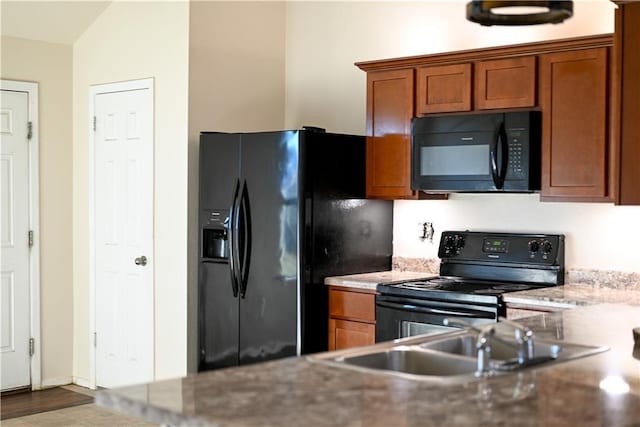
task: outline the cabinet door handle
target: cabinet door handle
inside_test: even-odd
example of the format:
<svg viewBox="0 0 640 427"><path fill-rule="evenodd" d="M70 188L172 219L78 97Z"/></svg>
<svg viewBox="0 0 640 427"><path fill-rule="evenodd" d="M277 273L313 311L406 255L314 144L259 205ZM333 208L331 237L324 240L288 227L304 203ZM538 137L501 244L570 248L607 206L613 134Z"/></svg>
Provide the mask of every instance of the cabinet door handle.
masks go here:
<svg viewBox="0 0 640 427"><path fill-rule="evenodd" d="M142 255L144 256L136 257L134 261L136 265L141 266L146 266L148 261L146 256Z"/></svg>

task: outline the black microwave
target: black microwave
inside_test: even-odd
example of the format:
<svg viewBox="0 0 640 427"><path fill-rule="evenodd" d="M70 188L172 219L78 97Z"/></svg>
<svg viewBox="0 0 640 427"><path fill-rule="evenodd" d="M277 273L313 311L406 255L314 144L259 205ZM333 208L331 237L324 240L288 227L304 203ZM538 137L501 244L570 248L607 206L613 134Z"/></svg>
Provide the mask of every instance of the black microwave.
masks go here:
<svg viewBox="0 0 640 427"><path fill-rule="evenodd" d="M513 112L500 112L446 115L436 115L414 118L412 122L411 138L412 166L412 189L430 192L532 192L540 189L541 118L539 111L517 111Z"/></svg>

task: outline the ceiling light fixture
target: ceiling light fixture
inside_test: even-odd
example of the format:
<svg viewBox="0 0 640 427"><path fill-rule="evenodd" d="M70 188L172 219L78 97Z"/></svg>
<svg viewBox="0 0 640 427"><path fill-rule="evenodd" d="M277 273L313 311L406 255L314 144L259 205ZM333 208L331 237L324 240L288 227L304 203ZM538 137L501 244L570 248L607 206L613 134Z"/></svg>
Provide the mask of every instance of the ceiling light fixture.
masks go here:
<svg viewBox="0 0 640 427"><path fill-rule="evenodd" d="M475 22L485 26L500 25L531 25L551 23L554 24L560 23L569 18L573 15L573 1L566 1L550 0L546 1L538 0L500 0L496 1L482 0L475 0L468 3L466 7L466 16L469 21Z"/></svg>

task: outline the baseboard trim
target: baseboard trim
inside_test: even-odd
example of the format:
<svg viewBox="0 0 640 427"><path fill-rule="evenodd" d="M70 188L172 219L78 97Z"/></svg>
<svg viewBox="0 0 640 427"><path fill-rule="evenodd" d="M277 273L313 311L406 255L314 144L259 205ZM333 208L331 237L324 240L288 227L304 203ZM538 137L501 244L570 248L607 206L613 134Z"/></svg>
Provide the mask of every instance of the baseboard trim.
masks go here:
<svg viewBox="0 0 640 427"><path fill-rule="evenodd" d="M74 375L73 380L73 384L90 389L95 390L96 388L91 382L91 381L85 378L81 377L75 377Z"/></svg>
<svg viewBox="0 0 640 427"><path fill-rule="evenodd" d="M43 379L41 383L41 389L56 387L64 385L72 384L72 377L59 377L57 378Z"/></svg>

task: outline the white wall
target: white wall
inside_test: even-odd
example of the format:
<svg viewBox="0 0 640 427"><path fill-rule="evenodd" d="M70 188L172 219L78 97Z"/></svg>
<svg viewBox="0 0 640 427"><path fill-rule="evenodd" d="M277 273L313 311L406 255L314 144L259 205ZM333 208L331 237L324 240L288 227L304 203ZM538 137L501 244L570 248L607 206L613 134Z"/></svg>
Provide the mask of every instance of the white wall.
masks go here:
<svg viewBox="0 0 640 427"><path fill-rule="evenodd" d="M615 207L611 204L597 203L541 203L537 194L505 195L455 194L445 201L394 201L394 256L436 258L440 233L445 230L466 230L562 233L566 234L566 265L571 268L588 268L640 272L640 255L635 246L640 237L640 230L637 225L640 214L640 207ZM417 239L422 228L417 223L426 221L433 222L436 233L433 244Z"/></svg>
<svg viewBox="0 0 640 427"><path fill-rule="evenodd" d="M526 27L485 27L465 21L465 0L442 0L418 2L296 2L287 4L287 56L286 127L295 127L305 124L312 124L333 130L365 134L365 73L354 66L354 62L518 43L613 32L614 6L609 0L575 1L574 16L563 24ZM640 272L640 256L633 246L633 241L640 241L640 229L637 225L640 207L615 207L610 204L558 203L540 203L537 195L453 195L449 201L396 201L394 207L394 256L436 258L436 247L418 241L418 222L434 221L436 230L459 229L564 232L567 236L567 266Z"/></svg>
<svg viewBox="0 0 640 427"><path fill-rule="evenodd" d="M186 371L187 289L187 121L189 29L189 2L113 2L74 44L73 55L73 119L74 123L73 166L73 208L74 220L73 237L74 275L74 377L81 382L90 382L89 353L89 224L88 176L89 94L90 85L152 77L155 79L155 133L154 150L155 186L154 190L155 322L155 379L184 375Z"/></svg>
<svg viewBox="0 0 640 427"><path fill-rule="evenodd" d="M198 199L198 163L199 133L204 130L227 131L253 131L282 129L284 122L285 48L285 4L281 2L193 2L190 7L189 74L189 303L189 372L196 370L197 335Z"/></svg>
<svg viewBox="0 0 640 427"><path fill-rule="evenodd" d="M39 154L40 168L40 252L41 344L42 386L70 383L72 374L73 308L72 263L72 99L72 50L70 46L2 36L1 78L37 82L39 89L40 150Z"/></svg>

